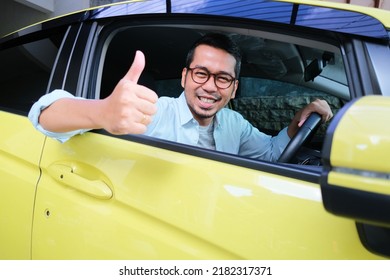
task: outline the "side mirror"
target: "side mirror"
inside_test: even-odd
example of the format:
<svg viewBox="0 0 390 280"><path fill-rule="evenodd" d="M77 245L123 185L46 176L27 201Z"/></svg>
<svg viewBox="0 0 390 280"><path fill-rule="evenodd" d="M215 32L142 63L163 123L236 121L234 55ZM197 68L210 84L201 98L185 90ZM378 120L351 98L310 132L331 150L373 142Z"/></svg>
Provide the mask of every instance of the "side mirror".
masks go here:
<svg viewBox="0 0 390 280"><path fill-rule="evenodd" d="M336 215L347 217L361 223L380 226L386 228L390 227L390 98L381 96L366 96L348 104L335 116L328 128L323 150L324 172L321 177L321 188L324 206L326 210Z"/></svg>

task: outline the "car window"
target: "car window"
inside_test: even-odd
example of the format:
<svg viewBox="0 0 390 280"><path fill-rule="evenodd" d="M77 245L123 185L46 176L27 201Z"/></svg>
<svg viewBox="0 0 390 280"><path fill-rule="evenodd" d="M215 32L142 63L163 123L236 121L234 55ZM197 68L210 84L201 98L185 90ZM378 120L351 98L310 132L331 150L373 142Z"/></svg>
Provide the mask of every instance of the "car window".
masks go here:
<svg viewBox="0 0 390 280"><path fill-rule="evenodd" d="M240 79L240 93L231 103L234 110L239 112L256 127L267 134L276 135L280 130L289 125L296 112L303 107L316 99L323 99L327 101L334 113L335 113L342 107L343 101L338 97L327 94L325 92L289 83L279 81L248 77L244 77ZM324 135L326 126L322 126L317 135Z"/></svg>
<svg viewBox="0 0 390 280"><path fill-rule="evenodd" d="M230 108L240 113L249 121L262 132L275 136L279 131L288 125L296 112L303 107L318 98L327 100L331 107L334 114L350 99L350 95L345 72L340 47L329 43L277 34L237 28L231 32L223 31L235 40L239 45L243 53L242 68L236 98L229 104ZM123 27L113 30L104 42L100 59L104 63L100 65L97 88L100 93L99 99L109 95L118 81L127 71L130 66L136 50L141 50L145 53L146 61L146 67L138 82L156 91L159 96L179 97L183 90L180 83L182 69L185 65L186 54L191 45L197 38L210 31L221 31L216 27L183 26L176 27L168 26ZM320 150L327 125L322 125L312 142L312 147Z"/></svg>
<svg viewBox="0 0 390 280"><path fill-rule="evenodd" d="M24 44L8 48L0 51L0 86L1 90L0 99L0 106L6 110L11 110L23 114L27 114L34 102L42 95L46 93L51 73L63 35L63 33L57 33L57 34L47 38Z"/></svg>

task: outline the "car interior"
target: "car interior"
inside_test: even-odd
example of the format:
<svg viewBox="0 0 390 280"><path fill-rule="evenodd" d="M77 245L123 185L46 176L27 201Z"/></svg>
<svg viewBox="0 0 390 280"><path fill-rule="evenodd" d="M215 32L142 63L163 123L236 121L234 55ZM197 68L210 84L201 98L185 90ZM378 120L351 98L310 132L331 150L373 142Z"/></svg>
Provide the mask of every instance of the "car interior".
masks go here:
<svg viewBox="0 0 390 280"><path fill-rule="evenodd" d="M336 45L324 42L270 32L241 28L230 29L222 27L200 25L160 26L128 26L124 25L111 31L102 48L101 63L97 79L98 83L96 92L101 94L94 98L104 98L110 94L118 81L127 71L130 66L136 50L142 50L146 58L146 68L138 82L156 91L159 96L177 97L183 92L180 84L181 72L185 64L186 54L192 43L201 36L209 32L220 32L228 34L239 44L243 55L242 66L236 98L230 102L229 107L234 110L239 112L249 121L262 132L275 136L280 130L289 124L296 111L317 98L324 99L329 103L334 114L350 99L350 95L340 50ZM320 165L319 155L327 125L323 124L311 139L294 159L291 163L295 163L311 165Z"/></svg>

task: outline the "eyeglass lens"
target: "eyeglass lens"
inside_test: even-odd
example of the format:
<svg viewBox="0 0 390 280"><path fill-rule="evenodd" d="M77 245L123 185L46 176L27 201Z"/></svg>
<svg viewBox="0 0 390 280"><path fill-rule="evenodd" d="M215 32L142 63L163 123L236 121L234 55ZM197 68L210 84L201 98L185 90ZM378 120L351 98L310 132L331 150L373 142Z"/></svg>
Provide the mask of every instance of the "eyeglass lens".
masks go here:
<svg viewBox="0 0 390 280"><path fill-rule="evenodd" d="M192 71L191 72L191 76L194 82L199 84L203 84L207 82L210 78L212 76L214 76L214 82L217 87L223 89L230 87L230 86L234 80L234 79L231 75L224 73L211 74L206 68L200 67L196 67L194 68L187 68Z"/></svg>

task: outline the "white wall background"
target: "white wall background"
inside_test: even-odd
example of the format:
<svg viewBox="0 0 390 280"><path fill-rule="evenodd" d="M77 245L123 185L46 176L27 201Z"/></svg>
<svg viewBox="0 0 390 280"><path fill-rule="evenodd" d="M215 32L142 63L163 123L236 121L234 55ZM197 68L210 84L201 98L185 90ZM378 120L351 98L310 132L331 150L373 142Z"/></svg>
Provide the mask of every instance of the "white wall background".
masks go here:
<svg viewBox="0 0 390 280"><path fill-rule="evenodd" d="M0 4L0 38L7 34L32 24L54 17L90 7L90 0L2 0Z"/></svg>

